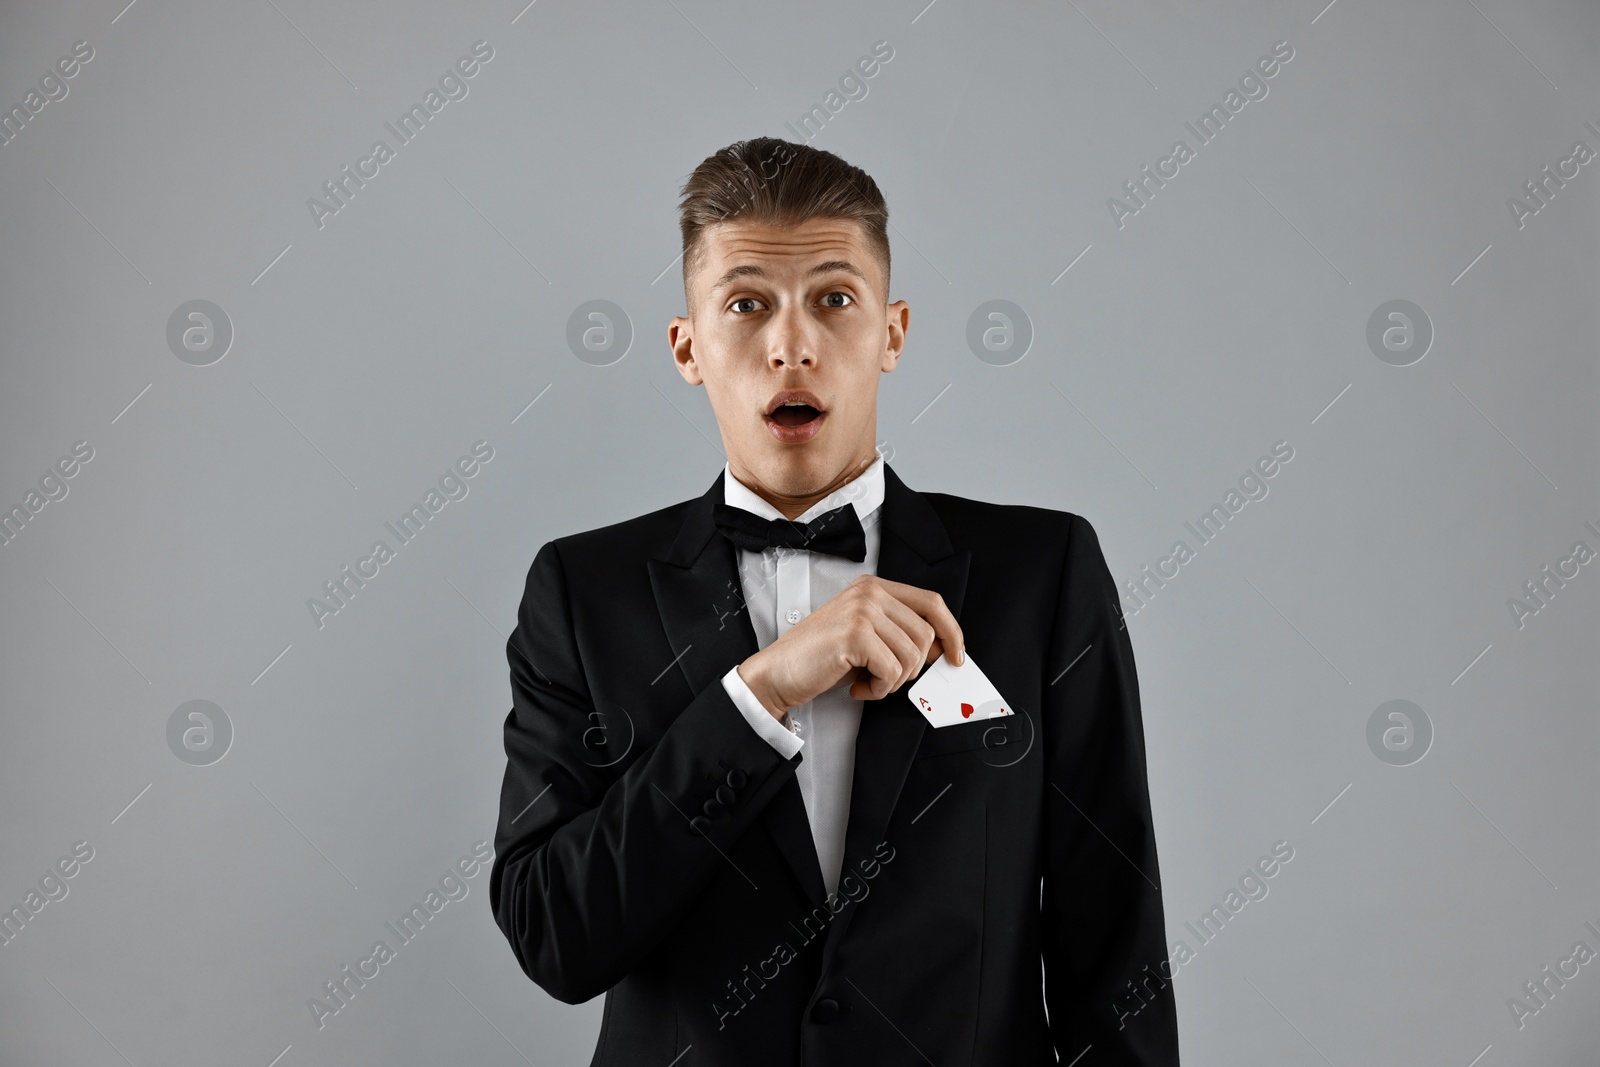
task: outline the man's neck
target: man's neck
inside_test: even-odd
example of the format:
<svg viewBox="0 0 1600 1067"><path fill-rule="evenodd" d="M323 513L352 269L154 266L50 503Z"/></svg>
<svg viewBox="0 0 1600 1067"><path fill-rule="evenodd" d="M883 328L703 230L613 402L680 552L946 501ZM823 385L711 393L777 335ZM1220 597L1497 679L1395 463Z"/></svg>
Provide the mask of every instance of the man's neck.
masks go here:
<svg viewBox="0 0 1600 1067"><path fill-rule="evenodd" d="M879 455L874 448L841 471L825 486L817 490L796 495L788 495L777 492L762 484L746 471L739 470L730 460L729 472L742 484L771 505L790 520L795 520L818 502L856 479L866 472Z"/></svg>

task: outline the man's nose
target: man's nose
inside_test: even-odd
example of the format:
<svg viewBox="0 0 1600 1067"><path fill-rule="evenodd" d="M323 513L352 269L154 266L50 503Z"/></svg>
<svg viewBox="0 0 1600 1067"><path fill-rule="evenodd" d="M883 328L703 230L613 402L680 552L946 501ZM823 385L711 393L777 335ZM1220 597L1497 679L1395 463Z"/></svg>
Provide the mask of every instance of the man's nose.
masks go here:
<svg viewBox="0 0 1600 1067"><path fill-rule="evenodd" d="M773 319L769 336L769 358L775 367L811 365L815 363L817 352L817 340L815 326L802 308L791 303L779 310Z"/></svg>

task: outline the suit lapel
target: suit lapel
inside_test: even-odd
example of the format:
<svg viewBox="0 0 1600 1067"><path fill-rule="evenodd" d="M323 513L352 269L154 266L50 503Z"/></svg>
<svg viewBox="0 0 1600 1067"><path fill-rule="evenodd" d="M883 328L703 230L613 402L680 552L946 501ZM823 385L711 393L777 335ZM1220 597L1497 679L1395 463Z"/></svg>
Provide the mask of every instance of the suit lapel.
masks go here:
<svg viewBox="0 0 1600 1067"><path fill-rule="evenodd" d="M693 693L699 693L733 667L758 651L758 643L745 607L734 546L716 533L711 507L724 500L724 474L720 474L709 490L691 506L675 541L664 558L647 561L658 612L679 668ZM811 829L797 782L792 776L763 811L762 822L808 897L815 903L823 902L825 889Z"/></svg>
<svg viewBox="0 0 1600 1067"><path fill-rule="evenodd" d="M883 699L865 701L857 740L849 817L841 877L859 869L858 862L870 856L881 841L928 722L901 690ZM877 574L882 578L938 592L959 622L971 557L970 548L956 552L939 517L925 497L906 486L886 464L883 526ZM825 966L859 908L845 907L830 927L825 952Z"/></svg>
<svg viewBox="0 0 1600 1067"><path fill-rule="evenodd" d="M695 694L759 649L744 605L734 547L715 532L711 507L725 498L721 473L708 491L692 505L667 556L647 562L658 611L679 669ZM857 742L842 874L849 872L874 851L884 834L927 722L901 691L884 699L865 701ZM909 487L885 464L878 577L937 591L959 620L971 556L970 550L956 551L930 502ZM814 905L824 903L825 891L812 833L797 782L792 777L763 812L763 824ZM829 931L829 949L845 932L856 909L846 907Z"/></svg>

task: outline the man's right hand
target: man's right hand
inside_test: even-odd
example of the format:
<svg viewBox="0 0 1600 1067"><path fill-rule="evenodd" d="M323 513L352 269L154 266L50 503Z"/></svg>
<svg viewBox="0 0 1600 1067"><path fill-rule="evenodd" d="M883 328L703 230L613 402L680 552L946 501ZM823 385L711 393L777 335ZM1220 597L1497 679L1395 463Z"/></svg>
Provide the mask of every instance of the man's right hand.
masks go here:
<svg viewBox="0 0 1600 1067"><path fill-rule="evenodd" d="M952 663L962 663L965 642L957 621L937 592L864 574L769 645L738 666L739 675L772 716L781 720L789 708L800 706L836 686L849 675L858 674L849 691L853 700L882 699L912 679L927 665L946 652Z"/></svg>

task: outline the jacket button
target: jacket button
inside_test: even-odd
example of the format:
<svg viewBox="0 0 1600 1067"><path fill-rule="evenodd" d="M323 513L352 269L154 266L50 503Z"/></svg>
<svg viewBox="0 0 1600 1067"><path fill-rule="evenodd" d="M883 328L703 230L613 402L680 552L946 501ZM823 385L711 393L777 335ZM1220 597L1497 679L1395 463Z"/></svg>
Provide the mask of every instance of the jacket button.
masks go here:
<svg viewBox="0 0 1600 1067"><path fill-rule="evenodd" d="M813 1022L825 1025L835 1020L840 1015L840 1003L832 997L822 997L814 1004L811 1011L811 1018Z"/></svg>
<svg viewBox="0 0 1600 1067"><path fill-rule="evenodd" d="M725 807L731 807L734 805L736 798L734 791L726 786L718 786L715 791L714 796L717 801Z"/></svg>
<svg viewBox="0 0 1600 1067"><path fill-rule="evenodd" d="M740 790L744 787L747 781L747 775L741 770L736 768L729 771L726 777L726 782L729 787L735 791Z"/></svg>
<svg viewBox="0 0 1600 1067"><path fill-rule="evenodd" d="M713 818L719 817L724 813L725 809L716 799L709 799L701 806L705 816Z"/></svg>
<svg viewBox="0 0 1600 1067"><path fill-rule="evenodd" d="M698 815L690 820L690 825L693 830L703 835L708 835L712 824L709 819L702 815Z"/></svg>

